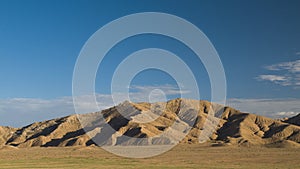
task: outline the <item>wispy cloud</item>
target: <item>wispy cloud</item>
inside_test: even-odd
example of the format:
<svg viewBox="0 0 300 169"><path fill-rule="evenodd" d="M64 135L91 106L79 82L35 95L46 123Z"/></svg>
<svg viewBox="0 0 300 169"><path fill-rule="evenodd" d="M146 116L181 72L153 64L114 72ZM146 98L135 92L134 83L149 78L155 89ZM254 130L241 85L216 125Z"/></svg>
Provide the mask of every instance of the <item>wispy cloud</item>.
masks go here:
<svg viewBox="0 0 300 169"><path fill-rule="evenodd" d="M36 121L41 121L73 114L75 113L73 105L73 98L70 96L53 99L42 99L22 98L0 99L0 125L16 126L19 127L29 124ZM228 105L244 112L249 112L274 118L279 118L292 116L300 113L300 99L227 99ZM177 86L167 85L158 85L156 86L132 86L130 89L134 91L129 94L131 101L136 102L149 101L149 93L158 89L164 92L165 95L169 96L179 94L185 92L190 92L186 90L182 91L178 90ZM111 107L129 98L127 94L123 93L113 93L117 100L113 100L111 94L95 94L99 110ZM94 96L80 96L80 107L81 113L87 113L92 103L91 102L94 98ZM285 78L277 77L267 77L262 78L277 81L283 81ZM158 101L161 97L161 93L152 93L153 97L158 97Z"/></svg>
<svg viewBox="0 0 300 169"><path fill-rule="evenodd" d="M19 127L23 125L31 123L35 121L40 121L58 117L67 115L73 113L74 111L72 100L72 98L68 97L63 97L61 98L53 99L49 100L45 99L20 98L0 99L0 125L17 126Z"/></svg>
<svg viewBox="0 0 300 169"><path fill-rule="evenodd" d="M300 86L300 60L295 60L297 61L285 62L284 62L267 66L264 67L265 69L273 72L273 74L268 74L260 75L255 79L263 81L268 81L284 86L294 86L295 89L298 89Z"/></svg>
<svg viewBox="0 0 300 169"><path fill-rule="evenodd" d="M275 83L278 84L285 86L289 85L290 84L289 81L289 77L282 76L276 75L260 75L256 78L259 80L270 81Z"/></svg>
<svg viewBox="0 0 300 169"><path fill-rule="evenodd" d="M300 112L277 112L276 115L278 116L285 117L289 117L298 115Z"/></svg>
<svg viewBox="0 0 300 169"><path fill-rule="evenodd" d="M168 84L165 85L148 86L137 86L135 85L131 87L131 89L136 90L137 90L142 93L148 93L154 90L159 90L163 91L165 95L175 95L189 93L191 92L187 90L178 90L180 89L176 86Z"/></svg>
<svg viewBox="0 0 300 169"><path fill-rule="evenodd" d="M248 112L257 114L273 118L277 118L290 117L296 115L300 113L300 106L299 108L300 103L300 99L239 99L233 98L235 99L228 99L227 101L228 105L244 112Z"/></svg>
<svg viewBox="0 0 300 169"><path fill-rule="evenodd" d="M42 99L20 98L4 99L0 99L0 125L16 126L19 127L29 124L36 121L41 121L51 119L68 115L76 113L73 106L72 96L53 99ZM238 99L234 98L227 100L227 105L242 111L244 112L248 112L257 114L273 118L277 118L288 117L296 115L300 113L300 99ZM114 103L111 95L105 94L96 94L97 103L98 103L99 110L111 107L119 102ZM83 110L89 110L91 96L82 96L82 101L80 105ZM147 100L142 100L146 98L140 93L138 92L130 94L138 101L149 101ZM125 99L127 95L119 93L118 96Z"/></svg>
<svg viewBox="0 0 300 169"><path fill-rule="evenodd" d="M37 121L41 121L64 116L76 113L73 106L73 98L69 96L52 99L42 99L24 98L20 98L0 99L0 125L17 126L19 127ZM180 91L176 86L170 85L157 85L155 86L132 86L131 89L135 91L129 93L129 99L134 102L138 102L149 101L149 94L151 93L150 101L165 101L165 98L161 97L161 93L154 92L152 93L153 90L158 89L162 91L165 96L170 96L190 91ZM108 94L95 94L99 110L103 109L108 108L128 99L127 94L123 93L114 93L116 100L113 100L112 95ZM85 113L89 112L94 96L88 95L86 96L80 96L80 100L79 109L82 111L78 113Z"/></svg>
<svg viewBox="0 0 300 169"><path fill-rule="evenodd" d="M289 62L285 62L277 64L270 65L265 67L267 70L279 71L283 70L287 70L288 72L295 73L299 73L300 71L300 60L296 60L296 61Z"/></svg>

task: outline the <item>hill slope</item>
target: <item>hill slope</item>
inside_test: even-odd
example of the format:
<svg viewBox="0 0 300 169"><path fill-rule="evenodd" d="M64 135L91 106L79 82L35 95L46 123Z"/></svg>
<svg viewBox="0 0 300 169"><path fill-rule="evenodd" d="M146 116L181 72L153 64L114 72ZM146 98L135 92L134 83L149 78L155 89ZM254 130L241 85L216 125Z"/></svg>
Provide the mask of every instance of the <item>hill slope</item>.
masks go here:
<svg viewBox="0 0 300 169"><path fill-rule="evenodd" d="M71 146L80 145L85 146L96 145L154 145L184 143L196 144L200 141L206 141L214 145L255 145L299 147L300 139L300 126L294 125L299 120L292 120L283 122L276 120L252 114L244 113L229 107L225 107L205 101L201 101L182 99L177 99L162 103L137 103L125 102L117 106L98 112L81 115L73 115L42 122L37 122L21 128L0 127L0 146L30 147L37 146ZM218 111L218 117L211 117L212 110Z"/></svg>

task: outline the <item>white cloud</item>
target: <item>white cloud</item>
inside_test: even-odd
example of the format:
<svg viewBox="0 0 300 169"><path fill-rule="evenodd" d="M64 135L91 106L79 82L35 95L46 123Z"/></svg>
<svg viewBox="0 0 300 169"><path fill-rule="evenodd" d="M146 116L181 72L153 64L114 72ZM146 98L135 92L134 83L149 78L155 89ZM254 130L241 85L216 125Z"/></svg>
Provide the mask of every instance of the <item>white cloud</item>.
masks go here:
<svg viewBox="0 0 300 169"><path fill-rule="evenodd" d="M293 116L299 113L300 113L300 99L228 99L227 101L228 105L244 112L249 112L269 117L274 118L280 118Z"/></svg>
<svg viewBox="0 0 300 169"><path fill-rule="evenodd" d="M258 78L262 80L266 80L274 82L275 81L287 81L287 78L283 76L273 75L260 75Z"/></svg>
<svg viewBox="0 0 300 169"><path fill-rule="evenodd" d="M276 114L279 116L285 117L289 117L298 115L300 112L277 112Z"/></svg>
<svg viewBox="0 0 300 169"><path fill-rule="evenodd" d="M142 93L148 93L154 90L158 89L163 91L165 95L173 95L189 93L191 92L187 90L179 90L178 87L177 87L173 85L165 84L167 85L148 86L137 86L135 85L130 88L136 90L137 90Z"/></svg>
<svg viewBox="0 0 300 169"><path fill-rule="evenodd" d="M0 99L0 125L18 126L19 127L23 125L28 124L35 121L40 121L58 117L63 116L70 114L74 112L73 106L71 98L63 97L65 98L60 98L49 100L43 99L21 98L4 99Z"/></svg>
<svg viewBox="0 0 300 169"><path fill-rule="evenodd" d="M73 99L70 95L65 97L63 97L52 99L42 99L24 98L20 98L0 99L0 126L6 125L9 126L15 126L20 127L31 123L37 121L41 121L64 116L76 113L73 106ZM163 90L165 96L170 96L190 91L180 91L176 86L168 85L158 85L156 86L131 86L135 91L130 93L129 96L131 101L136 102L149 101L149 95L153 90L158 89ZM113 100L111 94L95 94L98 105L98 109L101 110L115 105L128 99L127 95L123 93L114 93L116 100ZM94 96L88 95L86 96L80 96L80 103L79 107L80 111L79 113L85 113L89 112ZM151 96L151 100L158 100L164 101L159 93L155 92Z"/></svg>
<svg viewBox="0 0 300 169"><path fill-rule="evenodd" d="M72 96L53 99L42 99L20 98L4 99L0 99L0 125L4 125L20 127L31 123L37 121L41 121L51 119L68 115L75 113L73 106ZM292 116L297 115L300 111L300 99L227 99L227 105L231 107L235 108L244 112L249 112L273 118L279 118ZM110 107L114 105L111 95L105 94L96 94L99 110L104 109ZM86 109L87 111L91 103L90 100L93 97L89 96L82 96L82 101L80 106L82 106L82 110ZM137 92L130 95L135 98L135 101L146 101L144 96L142 92ZM125 99L127 95L119 93L117 96Z"/></svg>
<svg viewBox="0 0 300 169"><path fill-rule="evenodd" d="M255 79L259 80L268 81L284 86L288 86L291 85L290 77L286 76L272 75L260 75Z"/></svg>
<svg viewBox="0 0 300 169"><path fill-rule="evenodd" d="M284 62L276 64L271 65L269 66L264 67L269 70L279 71L282 70L286 70L292 73L299 73L300 71L300 60L295 60L297 61L288 62Z"/></svg>
<svg viewBox="0 0 300 169"><path fill-rule="evenodd" d="M300 60L295 60L297 61L285 62L284 62L267 66L265 66L265 69L272 71L275 73L276 73L276 75L272 74L264 75L260 75L255 79L260 80L268 81L284 86L292 86L296 89L298 89L300 85Z"/></svg>
<svg viewBox="0 0 300 169"><path fill-rule="evenodd" d="M189 93L191 92L187 90L181 90L176 86L168 84L164 84L166 85L158 85L150 86L148 85L144 86L140 86L136 85L130 86L130 91L129 96L123 93L113 93L114 102L118 102L117 103L121 102L125 100L129 100L133 102L149 102L162 101L166 101L168 97L175 97L173 96ZM113 102L112 99L111 102Z"/></svg>

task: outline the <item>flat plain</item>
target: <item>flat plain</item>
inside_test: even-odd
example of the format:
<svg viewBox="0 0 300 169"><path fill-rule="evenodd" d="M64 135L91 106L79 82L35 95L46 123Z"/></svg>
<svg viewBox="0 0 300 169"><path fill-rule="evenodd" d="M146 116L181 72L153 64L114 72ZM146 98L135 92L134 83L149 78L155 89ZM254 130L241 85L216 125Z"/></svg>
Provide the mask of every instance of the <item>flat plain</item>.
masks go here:
<svg viewBox="0 0 300 169"><path fill-rule="evenodd" d="M40 147L24 148L20 148L2 147L0 151L0 168L62 168L66 169L70 168L74 169L81 168L139 168L143 169L154 168L237 168L288 168L293 169L300 168L299 158L300 154L300 148L277 148L255 147L220 146L215 147L199 145L180 144L167 152L155 157L138 159L120 157L107 152L99 147L60 147L44 148Z"/></svg>

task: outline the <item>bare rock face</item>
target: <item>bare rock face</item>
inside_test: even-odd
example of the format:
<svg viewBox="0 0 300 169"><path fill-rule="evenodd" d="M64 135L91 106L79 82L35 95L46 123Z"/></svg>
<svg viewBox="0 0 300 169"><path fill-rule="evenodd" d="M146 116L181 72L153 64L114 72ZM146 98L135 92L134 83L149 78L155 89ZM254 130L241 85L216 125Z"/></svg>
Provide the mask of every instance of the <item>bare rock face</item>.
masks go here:
<svg viewBox="0 0 300 169"><path fill-rule="evenodd" d="M292 125L282 122L268 118L252 114L236 112L236 113L228 118L228 119L218 131L218 140L221 140L235 144L256 145L267 145L278 144L284 141L287 141L295 143L300 143L300 127ZM235 109L230 111L236 111Z"/></svg>
<svg viewBox="0 0 300 169"><path fill-rule="evenodd" d="M1 127L0 125L0 146L1 146L5 145L8 139L15 133L17 129L9 127Z"/></svg>
<svg viewBox="0 0 300 169"><path fill-rule="evenodd" d="M203 101L183 99L175 99L164 103L132 103L127 101L117 106L98 112L79 115L74 115L41 122L37 122L21 128L0 127L0 147L28 147L41 146L45 147L58 146L65 147L63 146L118 145L165 145L183 143L196 144L206 142L214 145L217 143L221 145L241 145L245 146L260 145L275 147L298 147L300 142L300 136L299 115L284 121L280 121L252 114L244 113L229 107L224 107L207 101Z"/></svg>

